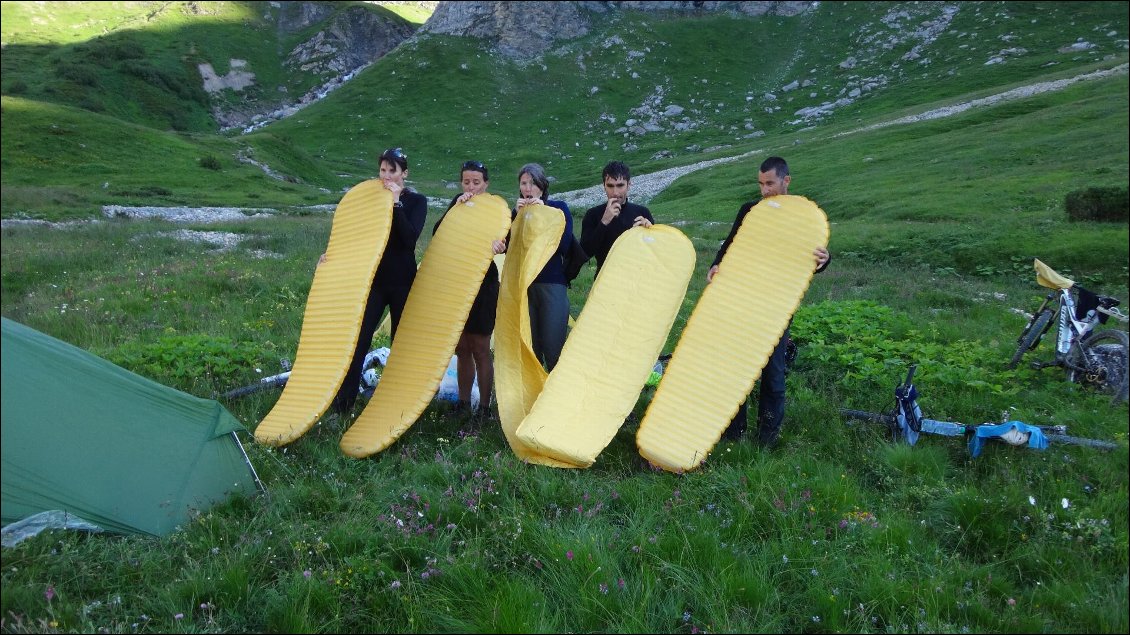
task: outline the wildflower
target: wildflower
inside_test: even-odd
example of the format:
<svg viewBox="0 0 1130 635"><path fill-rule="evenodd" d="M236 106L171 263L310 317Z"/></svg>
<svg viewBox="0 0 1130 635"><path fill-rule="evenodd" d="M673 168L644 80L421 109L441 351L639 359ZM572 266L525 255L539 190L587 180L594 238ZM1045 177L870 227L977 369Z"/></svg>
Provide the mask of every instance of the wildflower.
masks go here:
<svg viewBox="0 0 1130 635"><path fill-rule="evenodd" d="M617 583L619 588L622 590L625 589L626 585L624 580L623 578L619 578Z"/></svg>
<svg viewBox="0 0 1130 635"><path fill-rule="evenodd" d="M178 613L174 615L174 619L176 620L180 620L184 618L184 614L182 613Z"/></svg>
<svg viewBox="0 0 1130 635"><path fill-rule="evenodd" d="M811 617L813 623L820 623L821 619L819 616L814 615L814 616Z"/></svg>
<svg viewBox="0 0 1130 635"><path fill-rule="evenodd" d="M402 584L399 580L394 580L390 585L390 590L395 590L401 588Z"/></svg>
<svg viewBox="0 0 1130 635"><path fill-rule="evenodd" d="M601 594L607 594L609 589L607 584L603 582L599 584L599 590Z"/></svg>
<svg viewBox="0 0 1130 635"><path fill-rule="evenodd" d="M309 569L305 569L303 573L303 577L306 579L310 578L313 572Z"/></svg>
<svg viewBox="0 0 1130 635"><path fill-rule="evenodd" d="M787 564L789 560L788 559L787 555L782 555L783 564L784 563L786 563Z"/></svg>
<svg viewBox="0 0 1130 635"><path fill-rule="evenodd" d="M634 553L639 553L640 549L639 545L633 545L630 550Z"/></svg>
<svg viewBox="0 0 1130 635"><path fill-rule="evenodd" d="M819 576L819 572L814 568L810 570L810 572L811 576L815 577Z"/></svg>
<svg viewBox="0 0 1130 635"><path fill-rule="evenodd" d="M1007 601L1008 606L1012 607L1016 605L1016 600L1013 598L1009 598Z"/></svg>
<svg viewBox="0 0 1130 635"><path fill-rule="evenodd" d="M1068 509L1070 505L1068 499L1064 498L1060 501L1063 509Z"/></svg>
<svg viewBox="0 0 1130 635"><path fill-rule="evenodd" d="M566 554L566 558L570 561L573 560L574 556L573 552L569 549Z"/></svg>
<svg viewBox="0 0 1130 635"><path fill-rule="evenodd" d="M51 602L55 596L55 590L53 586L49 585L45 591L45 595L47 602Z"/></svg>
<svg viewBox="0 0 1130 635"><path fill-rule="evenodd" d="M1030 505L1035 506L1036 504L1036 500L1033 496L1029 496L1028 500L1029 500Z"/></svg>
<svg viewBox="0 0 1130 635"><path fill-rule="evenodd" d="M689 622L692 616L690 612L691 611L685 611L682 617L684 622L684 623Z"/></svg>

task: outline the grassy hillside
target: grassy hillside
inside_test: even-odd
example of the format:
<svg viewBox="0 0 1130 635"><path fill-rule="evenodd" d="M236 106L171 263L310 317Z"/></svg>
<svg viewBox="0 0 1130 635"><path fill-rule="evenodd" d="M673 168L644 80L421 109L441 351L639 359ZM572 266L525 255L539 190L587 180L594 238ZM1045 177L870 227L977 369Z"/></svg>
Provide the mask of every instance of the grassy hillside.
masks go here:
<svg viewBox="0 0 1130 635"><path fill-rule="evenodd" d="M4 2L1 35L5 43L2 65L4 94L50 103L72 106L161 130L216 133L219 129L211 115L212 108L251 103L264 107L298 97L326 80L317 74L285 64L287 54L298 44L310 38L336 14L357 5L396 21L409 21L393 12L368 3L336 2L332 14L301 32L286 32L277 26L285 7L259 2L134 2L128 3ZM256 77L253 85L239 91L228 90L212 95L205 92L198 65L209 62L219 77L229 73L232 59L243 59ZM419 20L410 7L403 8Z"/></svg>

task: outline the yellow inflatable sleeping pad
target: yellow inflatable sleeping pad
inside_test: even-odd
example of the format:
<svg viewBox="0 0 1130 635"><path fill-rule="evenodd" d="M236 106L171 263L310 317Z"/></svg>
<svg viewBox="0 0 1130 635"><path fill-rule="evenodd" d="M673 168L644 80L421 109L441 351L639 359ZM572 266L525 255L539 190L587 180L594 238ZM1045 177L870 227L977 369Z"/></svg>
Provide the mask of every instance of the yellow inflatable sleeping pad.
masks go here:
<svg viewBox="0 0 1130 635"><path fill-rule="evenodd" d="M414 423L435 395L450 360L493 255L491 242L505 238L510 222L509 208L503 198L485 192L450 209L425 252L399 324L397 334L380 380L368 404L340 441L340 449L347 455L358 458L367 457L388 447Z"/></svg>
<svg viewBox="0 0 1130 635"><path fill-rule="evenodd" d="M308 298L293 368L279 400L255 430L255 438L262 443L275 446L288 444L305 434L328 408L343 380L357 343L361 322L374 275L386 246L392 221L393 197L379 179L364 181L352 188L341 200L336 208L326 253L326 261L316 268Z"/></svg>
<svg viewBox="0 0 1130 635"><path fill-rule="evenodd" d="M584 307L554 369L528 415L515 432L518 439L535 452L572 466L589 467L614 436L636 403L658 357L683 300L695 261L695 252L690 240L674 227L656 225L650 228L636 227L625 232L615 242L594 283Z"/></svg>
<svg viewBox="0 0 1130 635"><path fill-rule="evenodd" d="M735 414L741 401L748 395L806 291L815 269L813 250L827 245L829 231L826 216L818 206L804 197L787 195L766 198L749 211L714 277L695 306L638 430L637 445L641 454L653 464L674 473L692 469L703 462Z"/></svg>
<svg viewBox="0 0 1130 635"><path fill-rule="evenodd" d="M542 455L516 437L516 431L542 392L547 374L533 351L527 290L557 249L566 223L561 210L540 204L524 206L514 220L501 279L496 328L496 390L499 415L505 436L516 455L524 461L558 467L576 467Z"/></svg>

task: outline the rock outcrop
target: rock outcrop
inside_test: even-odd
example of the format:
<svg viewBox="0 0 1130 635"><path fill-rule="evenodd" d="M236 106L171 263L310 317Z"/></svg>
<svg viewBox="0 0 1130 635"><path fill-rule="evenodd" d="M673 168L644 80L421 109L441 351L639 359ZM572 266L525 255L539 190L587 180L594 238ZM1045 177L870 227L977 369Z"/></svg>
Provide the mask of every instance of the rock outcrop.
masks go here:
<svg viewBox="0 0 1130 635"><path fill-rule="evenodd" d="M270 2L263 19L275 20L280 40L321 24L321 29L287 53L284 63L289 70L315 74L324 80L317 86L303 95L266 106L250 101L218 105L213 108L213 116L223 129L243 128L248 131L289 115L318 100L350 79L359 71L386 54L415 33L416 29L412 24L390 17L364 6L354 6L341 10L332 2ZM244 65L236 67L237 60L232 60L232 71L220 78L208 64L199 68L206 90L214 91L226 89L241 90L255 83L255 69Z"/></svg>
<svg viewBox="0 0 1130 635"><path fill-rule="evenodd" d="M732 12L751 16L770 15L794 16L809 10L817 2L803 1L635 1L611 2L587 1L532 1L526 2L486 1L452 2L438 2L435 12L422 28L422 32L454 35L484 39L492 43L504 54L521 59L532 58L543 53L558 42L578 38L588 33L593 19L615 10L691 13L716 12Z"/></svg>

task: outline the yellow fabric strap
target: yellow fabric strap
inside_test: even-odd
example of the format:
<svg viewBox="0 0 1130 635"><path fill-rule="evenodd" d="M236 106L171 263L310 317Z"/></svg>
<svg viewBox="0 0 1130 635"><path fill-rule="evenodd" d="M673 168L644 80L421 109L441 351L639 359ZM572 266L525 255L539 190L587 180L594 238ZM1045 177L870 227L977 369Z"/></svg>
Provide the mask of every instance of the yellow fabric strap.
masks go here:
<svg viewBox="0 0 1130 635"><path fill-rule="evenodd" d="M336 208L326 253L326 261L316 268L305 311L294 365L284 390L273 408L255 430L255 438L266 445L281 446L292 442L306 433L326 410L341 385L355 350L371 283L386 246L392 221L393 196L380 181L374 179L358 184L343 197Z"/></svg>
<svg viewBox="0 0 1130 635"><path fill-rule="evenodd" d="M653 464L674 473L693 469L705 460L749 392L803 297L815 269L814 249L827 245L829 230L825 213L808 199L797 196L776 196L765 199L749 211L712 280L696 304L636 435L639 452Z"/></svg>
<svg viewBox="0 0 1130 635"><path fill-rule="evenodd" d="M366 407L342 438L339 448L350 457L363 458L387 448L414 423L435 395L465 324L471 308L493 256L492 241L505 238L510 222L509 207L502 198L484 192L449 210L424 255L403 313L382 377Z"/></svg>

